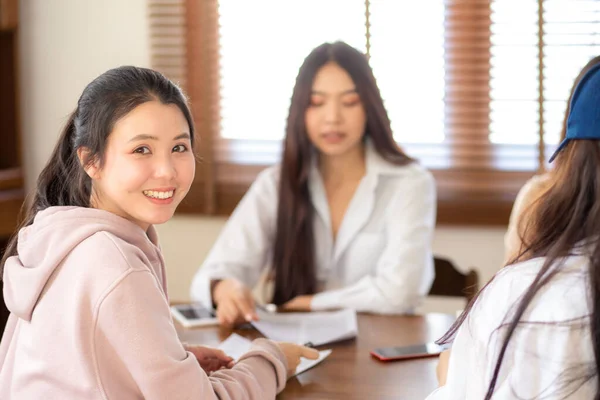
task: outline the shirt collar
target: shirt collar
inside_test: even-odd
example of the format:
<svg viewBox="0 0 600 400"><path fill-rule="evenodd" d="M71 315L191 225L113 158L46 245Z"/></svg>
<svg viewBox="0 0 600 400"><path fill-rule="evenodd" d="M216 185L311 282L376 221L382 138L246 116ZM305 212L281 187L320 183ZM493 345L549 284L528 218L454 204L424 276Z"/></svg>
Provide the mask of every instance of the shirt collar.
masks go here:
<svg viewBox="0 0 600 400"><path fill-rule="evenodd" d="M400 176L407 173L407 168L403 168L384 159L377 151L370 138L366 138L365 143L365 159L366 175L376 178L382 175L388 175ZM318 168L318 151L314 148L311 157L310 178L313 182L316 179L321 180L320 174Z"/></svg>
<svg viewBox="0 0 600 400"><path fill-rule="evenodd" d="M366 171L367 175L401 175L406 172L406 168L402 168L395 164L391 163L383 158L377 151L374 145L370 139L367 138L365 147L366 147L365 151Z"/></svg>

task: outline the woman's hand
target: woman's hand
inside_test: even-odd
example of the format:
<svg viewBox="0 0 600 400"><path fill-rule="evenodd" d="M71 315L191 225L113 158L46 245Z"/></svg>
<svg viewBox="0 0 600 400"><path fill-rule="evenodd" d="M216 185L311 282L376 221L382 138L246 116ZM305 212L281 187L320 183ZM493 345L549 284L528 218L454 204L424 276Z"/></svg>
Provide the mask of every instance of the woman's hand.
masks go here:
<svg viewBox="0 0 600 400"><path fill-rule="evenodd" d="M287 302L280 307L284 311L311 311L311 303L314 295L300 295Z"/></svg>
<svg viewBox="0 0 600 400"><path fill-rule="evenodd" d="M255 301L249 288L242 283L235 279L231 278L220 281L214 286L212 298L217 307L216 313L220 324L224 326L231 327L247 322L258 320L255 308Z"/></svg>
<svg viewBox="0 0 600 400"><path fill-rule="evenodd" d="M317 359L319 357L319 353L317 350L307 347L291 343L281 342L277 342L277 344L286 357L288 367L287 372L288 379L295 374L295 372L300 362L300 358L302 357L313 360Z"/></svg>
<svg viewBox="0 0 600 400"><path fill-rule="evenodd" d="M439 386L445 386L446 382L448 370L449 362L451 351L450 349L444 351L440 354L438 364L436 369L437 379L438 377Z"/></svg>
<svg viewBox="0 0 600 400"><path fill-rule="evenodd" d="M212 372L217 371L223 368L232 368L234 364L234 360L222 351L218 349L202 346L184 344L184 348L195 356L202 369L208 374Z"/></svg>

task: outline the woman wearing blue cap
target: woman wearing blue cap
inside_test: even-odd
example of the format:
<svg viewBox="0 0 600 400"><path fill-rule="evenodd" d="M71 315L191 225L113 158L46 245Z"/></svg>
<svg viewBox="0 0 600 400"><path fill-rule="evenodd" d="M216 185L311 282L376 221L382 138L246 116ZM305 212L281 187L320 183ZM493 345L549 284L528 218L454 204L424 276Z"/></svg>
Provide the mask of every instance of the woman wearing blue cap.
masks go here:
<svg viewBox="0 0 600 400"><path fill-rule="evenodd" d="M544 174L535 175L524 184L515 199L510 217L507 231L504 237L505 257L505 263L509 263L517 257L522 250L522 237L524 233L524 228L531 210L535 206L536 202L540 197L549 187L551 182L551 173L542 173ZM567 103L570 103L575 89L582 78L589 70L600 63L600 55L591 59L585 66L578 75L572 88ZM566 136L566 118L569 114L567 109L560 133L560 140L563 141Z"/></svg>
<svg viewBox="0 0 600 400"><path fill-rule="evenodd" d="M440 341L453 341L451 355L445 354L437 368L441 386L427 399L600 399L598 366L600 359L600 64L586 70L574 89L567 113L565 138L551 158L556 164L550 176L548 187L536 202L524 224L523 248L513 264L501 270L481 291L450 330Z"/></svg>

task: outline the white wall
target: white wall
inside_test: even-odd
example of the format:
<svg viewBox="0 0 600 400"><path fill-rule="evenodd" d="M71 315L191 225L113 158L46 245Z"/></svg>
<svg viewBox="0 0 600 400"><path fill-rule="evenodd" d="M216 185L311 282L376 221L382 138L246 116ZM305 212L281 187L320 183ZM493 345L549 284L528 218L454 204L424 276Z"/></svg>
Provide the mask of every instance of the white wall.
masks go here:
<svg viewBox="0 0 600 400"><path fill-rule="evenodd" d="M50 0L20 0L20 21L19 30L21 114L26 184L30 188L49 157L59 133L69 114L75 107L78 98L87 83L107 69L126 64L149 66L149 47L146 11L146 0Z"/></svg>
<svg viewBox="0 0 600 400"><path fill-rule="evenodd" d="M84 86L96 76L110 68L126 64L149 66L149 48L146 0L20 0L21 17L19 34L21 102L24 158L27 188L32 188L38 175L48 158L67 116L73 109ZM165 225L158 227L169 271L169 291L172 299L187 299L189 283L196 268L200 265L223 225L224 218L178 216ZM436 254L449 256L462 268L476 267L485 281L502 265L502 228L477 228L441 227L436 230L434 248ZM434 306L441 309L455 308L452 302L444 302Z"/></svg>

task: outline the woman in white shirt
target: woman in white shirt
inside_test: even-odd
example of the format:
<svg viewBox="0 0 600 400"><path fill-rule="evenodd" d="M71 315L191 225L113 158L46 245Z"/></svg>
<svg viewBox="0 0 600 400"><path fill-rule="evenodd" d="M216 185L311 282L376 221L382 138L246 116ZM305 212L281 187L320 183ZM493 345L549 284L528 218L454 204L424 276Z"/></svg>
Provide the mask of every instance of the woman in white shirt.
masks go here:
<svg viewBox="0 0 600 400"><path fill-rule="evenodd" d="M435 186L431 174L400 150L393 138L390 122L368 61L362 53L342 42L323 44L312 51L301 65L292 96L281 163L262 172L234 211L204 263L194 278L191 291L192 298L216 309L221 324L230 325L257 318L251 289L265 276L274 288L267 300L287 310L322 310L346 307L361 311L390 314L411 312L428 291L434 277L431 247L436 205Z"/></svg>
<svg viewBox="0 0 600 400"><path fill-rule="evenodd" d="M442 386L427 399L600 399L598 366L600 358L600 65L595 65L587 71L575 88L569 105L565 138L551 159L557 156L556 168L550 172L548 187L538 199L528 218L524 246L515 263L502 269L481 292L441 341L448 341L455 337L447 366L447 357L442 357L438 370Z"/></svg>

